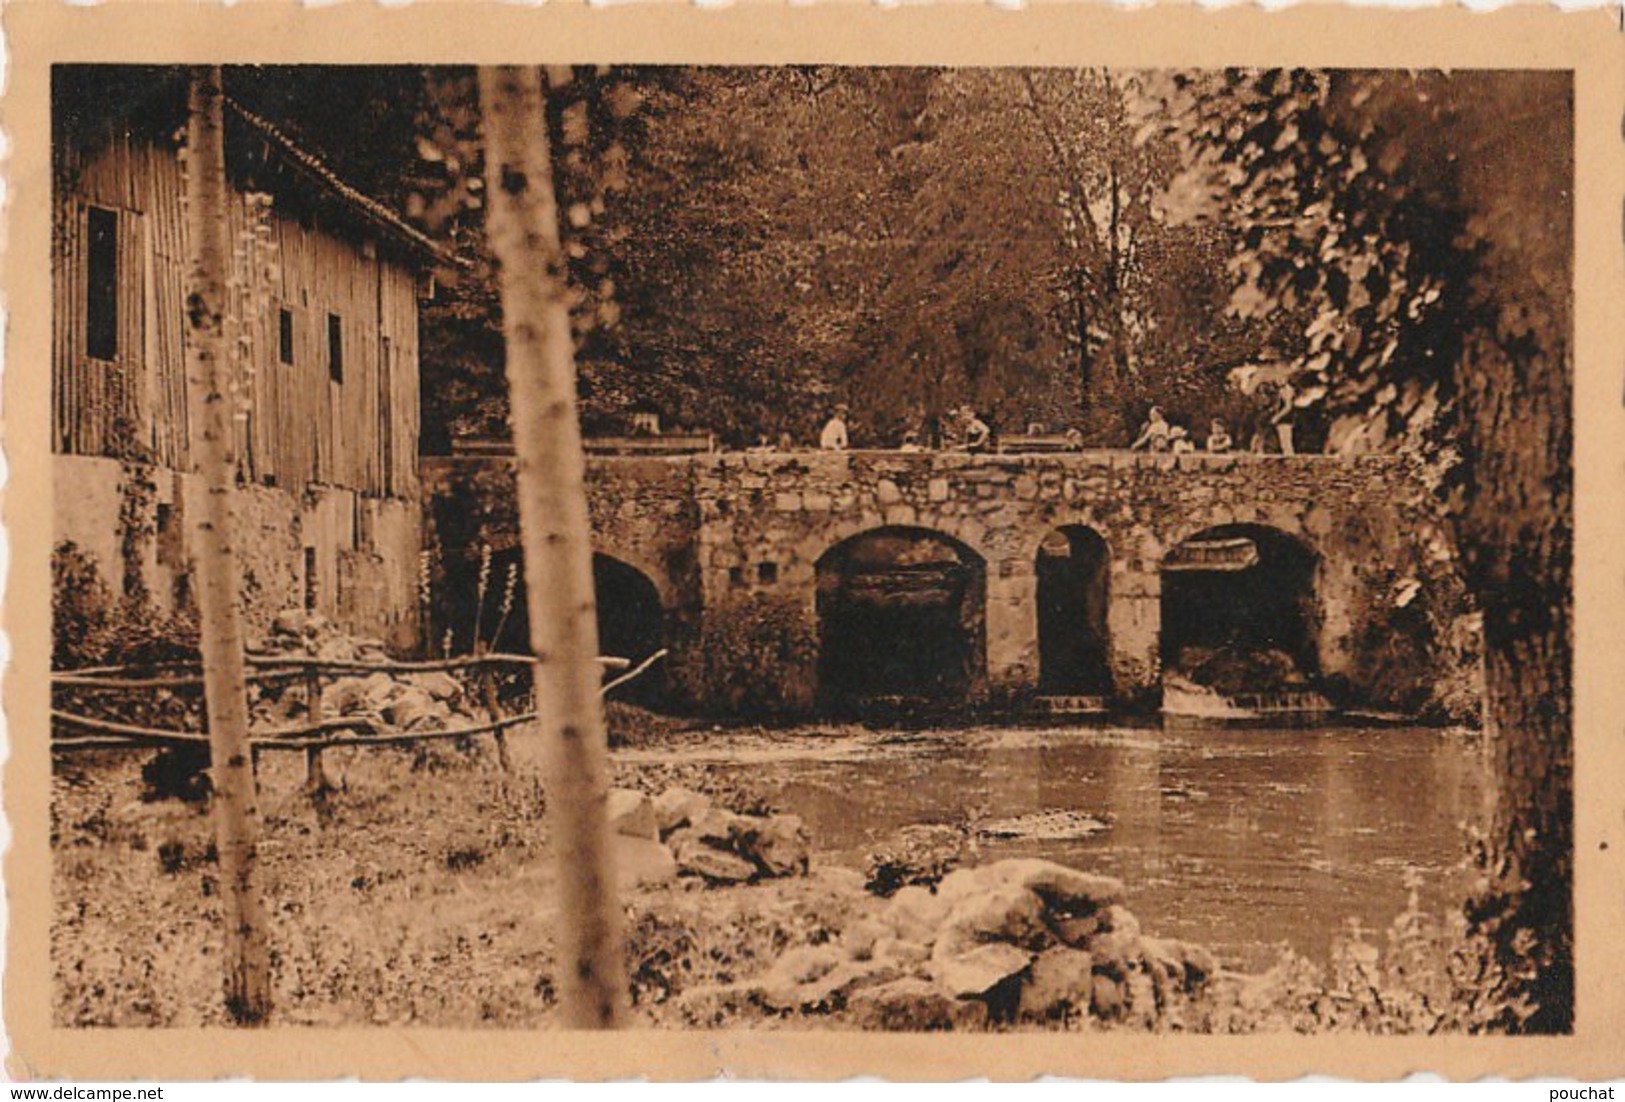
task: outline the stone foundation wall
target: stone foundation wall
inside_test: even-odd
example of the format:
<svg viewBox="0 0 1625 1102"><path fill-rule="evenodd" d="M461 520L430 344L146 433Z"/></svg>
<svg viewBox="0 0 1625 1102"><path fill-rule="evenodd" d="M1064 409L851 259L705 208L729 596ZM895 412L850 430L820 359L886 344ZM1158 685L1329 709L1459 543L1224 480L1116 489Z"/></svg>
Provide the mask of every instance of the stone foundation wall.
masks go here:
<svg viewBox="0 0 1625 1102"><path fill-rule="evenodd" d="M279 488L241 487L234 498L245 622L251 636L265 631L278 611L305 605L308 583L318 610L355 635L378 637L394 650L409 651L418 639L416 583L422 519L416 502L361 497L350 491L312 486L300 497ZM170 613L194 602L190 523L206 499L201 479L170 470L100 458L61 455L53 457L53 543L70 541L93 557L115 595L142 591L155 609ZM316 572L307 580L307 561Z"/></svg>

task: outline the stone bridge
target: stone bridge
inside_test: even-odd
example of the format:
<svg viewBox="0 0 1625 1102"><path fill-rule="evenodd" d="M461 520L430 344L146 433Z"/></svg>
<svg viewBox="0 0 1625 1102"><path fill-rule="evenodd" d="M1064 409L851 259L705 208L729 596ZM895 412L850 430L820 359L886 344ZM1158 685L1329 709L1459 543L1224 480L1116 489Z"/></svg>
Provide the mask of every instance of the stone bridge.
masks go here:
<svg viewBox="0 0 1625 1102"><path fill-rule="evenodd" d="M853 451L591 459L588 476L600 592L605 648L669 643L671 687L704 703L802 710L821 698L837 674L834 651L855 645L859 663L885 667L893 651L934 647L933 635L958 632L963 677L946 679L967 698L1005 699L1036 691L1104 694L1126 701L1153 701L1171 644L1214 647L1237 634L1271 639L1333 692L1368 703L1414 703L1435 672L1437 624L1462 610L1460 590L1421 481L1407 459L1390 456L1159 455L1099 451L1025 456ZM443 608L466 609L478 546L492 547L498 570L517 553L511 459L455 458L425 460L426 516L442 562ZM869 605L842 613L843 575ZM931 603L962 602L933 620ZM874 566L887 553L902 565ZM866 651L854 638L874 634Z"/></svg>

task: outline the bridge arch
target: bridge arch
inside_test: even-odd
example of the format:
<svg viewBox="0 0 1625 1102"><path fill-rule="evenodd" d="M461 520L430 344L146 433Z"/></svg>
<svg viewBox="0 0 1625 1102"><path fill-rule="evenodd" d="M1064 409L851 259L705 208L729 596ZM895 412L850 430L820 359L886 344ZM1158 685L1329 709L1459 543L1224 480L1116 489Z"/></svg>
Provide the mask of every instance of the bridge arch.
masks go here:
<svg viewBox="0 0 1625 1102"><path fill-rule="evenodd" d="M667 645L669 630L668 604L657 580L660 576L617 556L595 551L592 560L600 653L639 660ZM483 606L479 616L480 635L489 649L516 654L530 653L528 608L521 549L516 546L493 553ZM662 662L615 692L615 698L652 706L661 702L665 694ZM512 597L505 596L511 570L514 578ZM463 586L477 595L477 580Z"/></svg>
<svg viewBox="0 0 1625 1102"><path fill-rule="evenodd" d="M856 533L831 546L816 562L815 610L819 645L817 681L820 704L835 710L861 710L888 705L914 709L961 703L984 682L986 665L986 560L966 543L936 530L912 526L881 526Z"/></svg>
<svg viewBox="0 0 1625 1102"><path fill-rule="evenodd" d="M984 545L986 530L954 514L939 514L931 509L911 509L901 514L869 512L849 517L830 517L814 522L797 542L797 551L809 561L820 562L838 548L857 538L879 531L906 531L928 533L957 544L984 563L995 558Z"/></svg>
<svg viewBox="0 0 1625 1102"><path fill-rule="evenodd" d="M640 552L620 543L600 541L595 538L593 548L595 578L600 560L621 564L639 574L653 586L662 608L669 610L677 608L679 604L675 583L668 569Z"/></svg>
<svg viewBox="0 0 1625 1102"><path fill-rule="evenodd" d="M1039 694L1105 696L1112 691L1108 621L1111 551L1105 536L1088 524L1066 524L1047 531L1034 553L1036 620L1038 648L1038 688Z"/></svg>
<svg viewBox="0 0 1625 1102"><path fill-rule="evenodd" d="M1194 539L1204 538L1205 533L1229 528L1268 530L1292 539L1320 561L1321 549L1313 535L1304 525L1301 508L1292 508L1276 503L1271 506L1217 505L1194 511L1172 527L1157 527L1157 534L1166 551Z"/></svg>
<svg viewBox="0 0 1625 1102"><path fill-rule="evenodd" d="M1193 532L1168 549L1161 563L1161 659L1164 677L1179 677L1223 692L1266 691L1307 687L1319 674L1319 619L1316 590L1320 559L1314 548L1298 534L1265 524L1236 523L1213 526Z"/></svg>

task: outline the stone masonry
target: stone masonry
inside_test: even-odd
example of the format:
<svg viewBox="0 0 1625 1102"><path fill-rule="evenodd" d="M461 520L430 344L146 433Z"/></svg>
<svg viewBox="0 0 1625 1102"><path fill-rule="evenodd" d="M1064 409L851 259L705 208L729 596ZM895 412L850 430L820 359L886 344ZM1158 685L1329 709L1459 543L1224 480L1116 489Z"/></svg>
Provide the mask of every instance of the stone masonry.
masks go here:
<svg viewBox="0 0 1625 1102"><path fill-rule="evenodd" d="M1181 541L1220 525L1249 524L1274 528L1302 542L1314 554L1317 655L1322 675L1362 698L1384 699L1384 685L1363 684L1363 653L1413 582L1458 601L1460 593L1423 484L1406 459L1392 456L1156 455L1115 451L1023 456L853 451L849 452L731 453L660 458L593 458L587 472L596 550L637 567L653 580L671 619L674 650L701 636L704 625L747 615L767 602L797 610L815 639L817 566L821 557L849 537L880 528L918 528L951 537L986 564L984 690L1005 695L1030 690L1037 678L1036 562L1040 541L1057 526L1084 525L1101 535L1109 549L1108 642L1115 692L1122 699L1145 697L1159 684L1162 561ZM447 498L513 498L511 459L425 460L426 516L444 515ZM485 511L484 538L511 542L512 509L486 503L457 506ZM787 678L813 676L804 668L782 671Z"/></svg>

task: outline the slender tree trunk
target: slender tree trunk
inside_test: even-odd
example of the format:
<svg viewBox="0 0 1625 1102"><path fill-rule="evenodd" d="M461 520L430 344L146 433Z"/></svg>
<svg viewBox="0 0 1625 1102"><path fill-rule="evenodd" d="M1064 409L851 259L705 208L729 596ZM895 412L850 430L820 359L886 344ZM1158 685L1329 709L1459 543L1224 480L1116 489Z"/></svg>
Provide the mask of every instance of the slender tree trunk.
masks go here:
<svg viewBox="0 0 1625 1102"><path fill-rule="evenodd" d="M266 921L257 886L255 786L249 751L239 570L235 554L232 508L235 464L230 349L223 330L230 251L224 171L222 89L219 67L195 68L190 81L187 180L190 277L187 289L185 358L188 383L203 418L195 464L207 491L195 531L203 672L210 748L213 810L225 931L225 1000L232 1019L243 1025L263 1024L272 1006Z"/></svg>
<svg viewBox="0 0 1625 1102"><path fill-rule="evenodd" d="M565 262L559 238L540 73L532 68L486 67L478 73L484 131L489 241L498 263L513 435L517 455L518 497L540 730L510 743L516 767L543 766L553 846L557 855L561 902L558 935L559 985L566 1026L574 1028L617 1027L626 985L607 822L607 744L601 704L589 517L584 486L585 465L575 405L575 375Z"/></svg>

